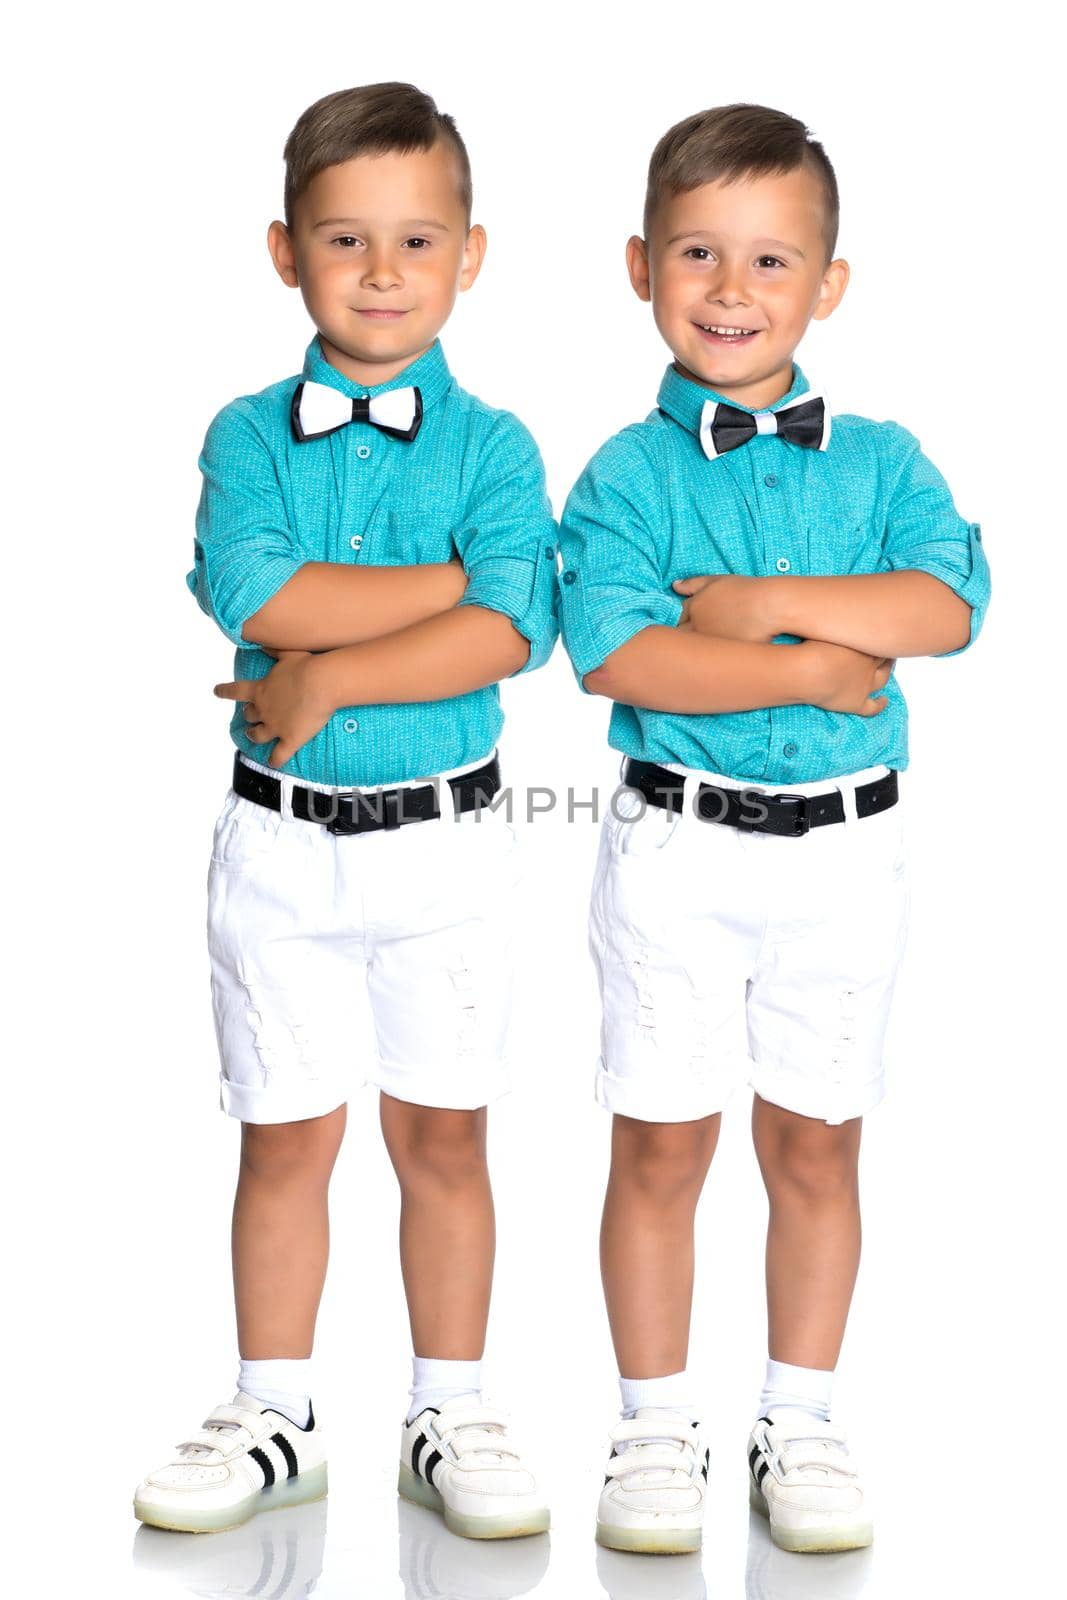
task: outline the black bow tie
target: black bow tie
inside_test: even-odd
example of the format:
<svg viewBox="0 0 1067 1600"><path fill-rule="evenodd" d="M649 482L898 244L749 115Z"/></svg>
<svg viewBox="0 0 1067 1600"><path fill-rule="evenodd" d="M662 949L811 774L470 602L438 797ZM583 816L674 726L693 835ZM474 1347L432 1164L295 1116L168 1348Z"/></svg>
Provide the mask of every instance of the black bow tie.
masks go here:
<svg viewBox="0 0 1067 1600"><path fill-rule="evenodd" d="M809 392L775 411L746 412L724 402L704 401L699 429L700 442L706 456L710 459L739 447L760 434L774 434L793 444L826 451L830 435L830 413L822 396Z"/></svg>
<svg viewBox="0 0 1067 1600"><path fill-rule="evenodd" d="M295 438L300 442L321 438L352 422L369 423L388 435L409 442L413 441L419 430L423 416L421 392L417 386L387 390L374 397L349 397L331 386L308 380L297 384L291 404L291 424Z"/></svg>

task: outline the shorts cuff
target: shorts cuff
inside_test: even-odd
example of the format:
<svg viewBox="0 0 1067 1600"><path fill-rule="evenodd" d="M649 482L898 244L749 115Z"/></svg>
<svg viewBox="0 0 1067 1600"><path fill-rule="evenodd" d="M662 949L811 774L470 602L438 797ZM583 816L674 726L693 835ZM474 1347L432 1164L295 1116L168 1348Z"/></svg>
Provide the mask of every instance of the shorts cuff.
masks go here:
<svg viewBox="0 0 1067 1600"><path fill-rule="evenodd" d="M639 1081L613 1076L600 1061L596 1070L595 1095L597 1102L608 1111L638 1120L661 1123L669 1123L701 1120L722 1111L736 1084L732 1082L686 1085L669 1093L645 1080Z"/></svg>
<svg viewBox="0 0 1067 1600"><path fill-rule="evenodd" d="M220 1076L220 1103L222 1111L245 1122L255 1124L271 1124L306 1120L326 1115L346 1102L348 1095L337 1084L319 1083L302 1083L280 1087L260 1087L234 1083Z"/></svg>
<svg viewBox="0 0 1067 1600"><path fill-rule="evenodd" d="M837 1125L863 1115L875 1107L883 1098L887 1081L883 1072L859 1085L823 1083L797 1072L761 1068L757 1065L748 1079L752 1089L763 1099L783 1109L833 1125Z"/></svg>
<svg viewBox="0 0 1067 1600"><path fill-rule="evenodd" d="M434 1108L462 1110L479 1109L509 1092L512 1086L508 1064L502 1062L467 1073L448 1077L437 1064L416 1068L380 1060L367 1074L367 1083L403 1102Z"/></svg>

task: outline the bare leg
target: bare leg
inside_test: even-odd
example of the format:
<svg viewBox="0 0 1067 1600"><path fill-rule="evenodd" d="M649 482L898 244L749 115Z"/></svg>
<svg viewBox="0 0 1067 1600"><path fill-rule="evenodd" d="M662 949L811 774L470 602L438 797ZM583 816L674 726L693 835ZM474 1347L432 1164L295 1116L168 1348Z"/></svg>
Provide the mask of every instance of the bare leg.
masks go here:
<svg viewBox="0 0 1067 1600"><path fill-rule="evenodd" d="M696 1207L719 1135L721 1114L696 1121L665 1124L651 1123L618 1115L613 1118L611 1167L601 1226L601 1270L610 1325L620 1373L627 1377L657 1377L684 1370L687 1357L694 1274L693 1227Z"/></svg>
<svg viewBox="0 0 1067 1600"><path fill-rule="evenodd" d="M239 1175L232 1220L232 1250L239 1351L243 1359L306 1358L311 1354L316 1317L325 1277L329 1249L328 1186L346 1123L345 1105L323 1117L282 1124L243 1124Z"/></svg>
<svg viewBox="0 0 1067 1600"><path fill-rule="evenodd" d="M486 1157L486 1108L459 1110L424 1107L381 1094L380 1109L383 1136L401 1187L400 1256L415 1355L440 1359L479 1360L484 1351L495 1249L495 1220Z"/></svg>
<svg viewBox="0 0 1067 1600"><path fill-rule="evenodd" d="M829 1372L837 1364L859 1263L861 1244L858 1169L862 1117L834 1126L780 1108L754 1096L752 1135L770 1204L766 1259L769 1353L772 1359Z"/></svg>

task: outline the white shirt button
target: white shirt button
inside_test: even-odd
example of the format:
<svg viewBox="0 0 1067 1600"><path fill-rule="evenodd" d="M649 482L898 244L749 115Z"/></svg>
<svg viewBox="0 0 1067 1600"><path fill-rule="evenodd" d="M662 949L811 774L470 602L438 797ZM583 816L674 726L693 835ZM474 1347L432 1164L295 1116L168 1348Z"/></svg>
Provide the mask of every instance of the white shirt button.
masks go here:
<svg viewBox="0 0 1067 1600"><path fill-rule="evenodd" d="M363 541L363 536L356 534L349 539L350 547L354 550L359 550Z"/></svg>
<svg viewBox="0 0 1067 1600"><path fill-rule="evenodd" d="M356 453L357 457L362 460L365 460L371 456L371 446L364 444L357 446Z"/></svg>
<svg viewBox="0 0 1067 1600"><path fill-rule="evenodd" d="M346 733L352 733L358 730L359 723L356 718L349 717L344 720L343 724L343 728Z"/></svg>
<svg viewBox="0 0 1067 1600"><path fill-rule="evenodd" d="M776 567L779 572L783 573L790 570L790 561L784 557L779 557L776 562Z"/></svg>

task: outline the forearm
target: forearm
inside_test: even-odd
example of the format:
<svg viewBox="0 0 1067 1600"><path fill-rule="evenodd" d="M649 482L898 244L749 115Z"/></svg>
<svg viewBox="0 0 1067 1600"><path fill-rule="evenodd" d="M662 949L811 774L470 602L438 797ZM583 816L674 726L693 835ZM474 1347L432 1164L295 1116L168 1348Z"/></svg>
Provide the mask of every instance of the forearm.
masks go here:
<svg viewBox="0 0 1067 1600"><path fill-rule="evenodd" d="M804 647L754 643L704 636L690 628L653 625L641 631L611 654L602 665L582 677L587 691L640 708L680 713L721 713L811 702L813 687L809 682L808 657Z"/></svg>
<svg viewBox="0 0 1067 1600"><path fill-rule="evenodd" d="M941 580L923 571L902 570L893 572L833 577L769 577L758 581L766 587L772 631L838 644L886 658L932 655L954 650L966 644L970 631L970 607Z"/></svg>
<svg viewBox="0 0 1067 1600"><path fill-rule="evenodd" d="M453 608L465 589L466 577L458 562L395 566L363 566L329 562L307 562L243 625L244 638L272 649L321 651L375 639Z"/></svg>
<svg viewBox="0 0 1067 1600"><path fill-rule="evenodd" d="M327 651L315 660L315 671L334 706L434 701L468 693L507 677L528 661L530 645L505 615L474 604L453 608L379 638Z"/></svg>

